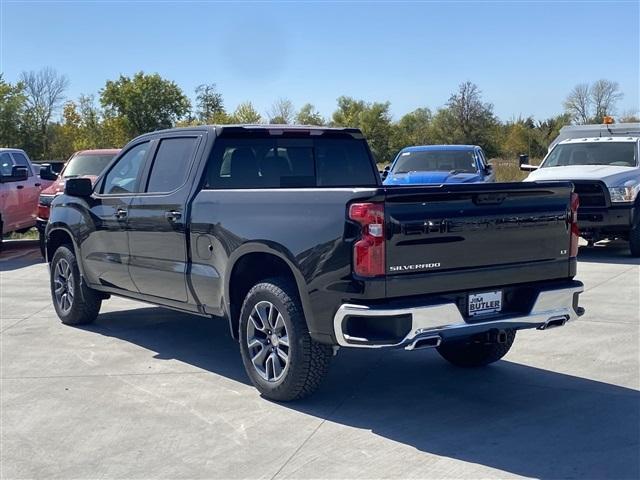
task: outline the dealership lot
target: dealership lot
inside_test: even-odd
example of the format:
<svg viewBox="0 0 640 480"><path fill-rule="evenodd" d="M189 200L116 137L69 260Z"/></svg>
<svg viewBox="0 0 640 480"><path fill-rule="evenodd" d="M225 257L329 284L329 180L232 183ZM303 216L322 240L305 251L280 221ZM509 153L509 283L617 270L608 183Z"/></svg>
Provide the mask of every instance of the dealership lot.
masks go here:
<svg viewBox="0 0 640 480"><path fill-rule="evenodd" d="M522 331L505 360L483 370L463 370L452 367L432 351L340 351L323 386L311 400L281 405L263 400L248 383L237 348L225 324L121 299L107 300L95 325L76 329L60 324L50 304L47 269L33 244L6 245L0 261L1 446L1 478L453 478L467 477L640 478L640 330L639 297L640 261L630 258L624 243L581 251L578 278L586 284L581 303L588 312L579 322L546 332Z"/></svg>

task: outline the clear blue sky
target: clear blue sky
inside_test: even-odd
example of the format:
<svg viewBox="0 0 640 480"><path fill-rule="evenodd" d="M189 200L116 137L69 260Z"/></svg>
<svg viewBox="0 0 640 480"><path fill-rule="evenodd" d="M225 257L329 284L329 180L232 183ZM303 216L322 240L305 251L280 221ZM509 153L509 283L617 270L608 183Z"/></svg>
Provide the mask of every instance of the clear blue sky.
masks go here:
<svg viewBox="0 0 640 480"><path fill-rule="evenodd" d="M618 81L625 95L618 111L639 110L640 15L639 2L402 2L317 2L147 2L113 1L91 2L35 2L2 0L0 68L8 81L15 81L21 71L51 66L70 77L69 98L100 91L106 81L141 70L158 73L177 82L190 97L198 84L216 82L230 111L241 101L251 100L263 115L276 98L289 97L297 107L310 101L326 116L334 110L338 95L349 95L369 101L389 100L395 118L422 105L435 109L443 104L461 81L475 81L503 121L519 115L542 118L561 112L564 97L575 84L605 78Z"/></svg>

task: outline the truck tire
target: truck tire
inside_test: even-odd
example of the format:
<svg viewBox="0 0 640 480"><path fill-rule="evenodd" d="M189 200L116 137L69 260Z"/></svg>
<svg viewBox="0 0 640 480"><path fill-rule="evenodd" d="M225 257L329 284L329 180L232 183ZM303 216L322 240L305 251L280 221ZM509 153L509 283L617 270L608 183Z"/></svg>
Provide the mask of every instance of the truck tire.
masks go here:
<svg viewBox="0 0 640 480"><path fill-rule="evenodd" d="M479 367L488 365L497 361L504 357L510 349L515 339L516 330L506 330L506 341L502 343L494 342L489 343L481 342L477 342L470 339L458 342L444 343L437 348L440 355L445 359L454 365L461 367Z"/></svg>
<svg viewBox="0 0 640 480"><path fill-rule="evenodd" d="M286 401L297 400L309 395L316 390L327 373L332 355L332 347L315 342L310 336L295 285L285 278L271 278L258 283L248 293L241 308L239 327L240 349L244 366L251 381L264 397L277 401Z"/></svg>
<svg viewBox="0 0 640 480"><path fill-rule="evenodd" d="M96 319L100 309L102 300L98 292L86 286L81 280L76 257L71 247L62 244L55 252L51 263L50 274L51 294L55 310L62 323L69 325L80 325L92 323Z"/></svg>
<svg viewBox="0 0 640 480"><path fill-rule="evenodd" d="M640 222L638 220L631 230L629 236L629 245L632 258L633 257L640 257Z"/></svg>

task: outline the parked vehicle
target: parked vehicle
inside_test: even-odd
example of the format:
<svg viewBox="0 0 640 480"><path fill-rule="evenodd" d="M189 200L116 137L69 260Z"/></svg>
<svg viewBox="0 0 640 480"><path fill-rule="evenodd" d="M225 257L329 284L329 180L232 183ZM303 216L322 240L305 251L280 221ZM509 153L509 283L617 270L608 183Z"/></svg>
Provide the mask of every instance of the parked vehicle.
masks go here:
<svg viewBox="0 0 640 480"><path fill-rule="evenodd" d="M94 184L87 178L68 178L63 195L55 197L46 231L53 303L63 324L92 323L108 295L118 295L204 316L227 318L232 336L239 340L242 359L249 378L265 397L283 401L307 396L318 386L339 347L420 349L435 346L443 357L459 366L481 366L497 361L509 351L518 329L558 327L584 313L577 303L584 286L575 280L578 233L576 221L577 198L569 182L480 184L383 187L367 144L360 130L345 128L245 126L200 127L157 131L131 141Z"/></svg>
<svg viewBox="0 0 640 480"><path fill-rule="evenodd" d="M35 167L39 173L42 166L46 166L44 167L50 166L50 170L53 174L58 175L60 174L66 163L66 161L50 160L41 160L33 162Z"/></svg>
<svg viewBox="0 0 640 480"><path fill-rule="evenodd" d="M479 146L469 145L427 145L407 147L401 150L390 167L383 172L384 185L413 185L457 183L495 182L495 175L482 150Z"/></svg>
<svg viewBox="0 0 640 480"><path fill-rule="evenodd" d="M35 226L38 198L42 185L40 177L34 173L34 168L28 156L22 149L0 148L0 249L1 247L1 238L5 235L12 232L25 232Z"/></svg>
<svg viewBox="0 0 640 480"><path fill-rule="evenodd" d="M55 196L61 194L64 189L65 180L70 178L85 177L94 181L120 151L120 149L96 149L92 150L83 150L74 153L59 173L55 173L54 165L48 164L42 166L40 172L41 177L50 180L50 186L42 191L39 197L37 213L37 218L36 225L39 232L39 242L42 255L45 256L45 229L49 216L50 206Z"/></svg>
<svg viewBox="0 0 640 480"><path fill-rule="evenodd" d="M616 129L611 126L575 126L560 132L566 139L555 143L539 167L526 164L521 165L522 170L531 172L525 181L571 180L580 198L580 209L578 213L578 220L582 236L591 244L600 240L620 238L629 241L631 254L636 257L640 256L640 163L640 124L628 124ZM579 136L583 134L594 135L594 130L607 136Z"/></svg>

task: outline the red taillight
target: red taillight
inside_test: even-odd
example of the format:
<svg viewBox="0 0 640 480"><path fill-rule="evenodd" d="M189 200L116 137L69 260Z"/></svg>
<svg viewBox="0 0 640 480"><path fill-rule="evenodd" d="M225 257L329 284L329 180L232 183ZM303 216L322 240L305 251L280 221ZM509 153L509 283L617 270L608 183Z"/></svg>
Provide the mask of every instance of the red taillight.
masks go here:
<svg viewBox="0 0 640 480"><path fill-rule="evenodd" d="M570 217L569 221L570 229L570 257L576 257L578 253L578 249L579 239L580 234L578 224L578 217L579 197L577 193L572 193L570 201Z"/></svg>
<svg viewBox="0 0 640 480"><path fill-rule="evenodd" d="M354 246L354 272L358 275L368 277L380 276L385 274L385 249L384 226L384 205L381 203L353 203L349 209L349 218L354 221L358 222L361 226L361 239L356 242Z"/></svg>
<svg viewBox="0 0 640 480"><path fill-rule="evenodd" d="M37 212L37 216L42 219L46 220L49 218L50 210L50 206L46 205L39 204L38 207Z"/></svg>

